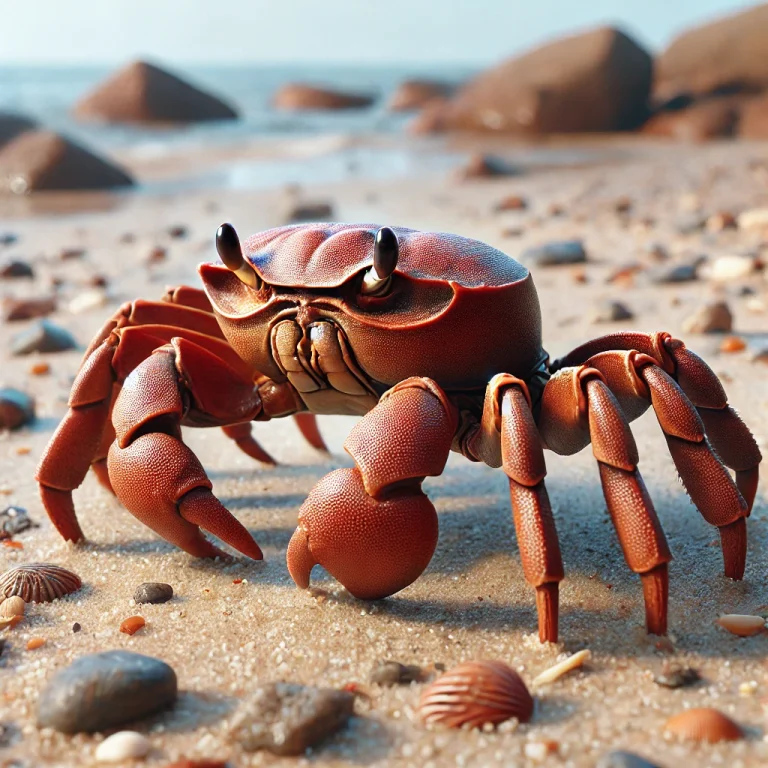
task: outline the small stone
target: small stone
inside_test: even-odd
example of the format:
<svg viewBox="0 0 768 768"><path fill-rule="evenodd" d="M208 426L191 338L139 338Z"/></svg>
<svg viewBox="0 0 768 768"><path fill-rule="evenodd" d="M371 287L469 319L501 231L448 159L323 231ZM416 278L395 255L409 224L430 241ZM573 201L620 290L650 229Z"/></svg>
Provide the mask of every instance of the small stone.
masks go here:
<svg viewBox="0 0 768 768"><path fill-rule="evenodd" d="M94 287L103 288L107 287L109 283L109 279L105 275L99 274L94 274L88 279L88 284Z"/></svg>
<svg viewBox="0 0 768 768"><path fill-rule="evenodd" d="M499 202L496 207L496 212L517 211L526 210L528 207L527 199L519 195L510 195Z"/></svg>
<svg viewBox="0 0 768 768"><path fill-rule="evenodd" d="M76 347L76 342L68 331L46 320L42 320L13 337L11 344L11 353L16 356L29 354L33 352L40 352L44 353L65 351Z"/></svg>
<svg viewBox="0 0 768 768"><path fill-rule="evenodd" d="M10 260L0 265L0 279L34 278L34 271L31 265L26 262L19 260Z"/></svg>
<svg viewBox="0 0 768 768"><path fill-rule="evenodd" d="M465 164L456 170L455 174L455 178L460 181L503 177L517 174L519 171L500 158L481 154L475 154L470 157Z"/></svg>
<svg viewBox="0 0 768 768"><path fill-rule="evenodd" d="M46 362L40 362L34 364L30 367L29 372L31 375L38 376L46 375L50 373L50 365Z"/></svg>
<svg viewBox="0 0 768 768"><path fill-rule="evenodd" d="M707 276L710 280L722 282L740 279L744 278L756 272L758 268L758 264L757 259L752 256L736 255L720 256L713 261L707 270Z"/></svg>
<svg viewBox="0 0 768 768"><path fill-rule="evenodd" d="M146 262L151 265L165 261L167 257L167 250L162 247L158 246L151 249L148 254L146 258Z"/></svg>
<svg viewBox="0 0 768 768"><path fill-rule="evenodd" d="M19 734L17 729L12 725L8 723L0 723L0 748L4 748L10 746L15 741ZM13 768L13 763L9 763L9 768Z"/></svg>
<svg viewBox="0 0 768 768"><path fill-rule="evenodd" d="M547 208L547 214L551 217L560 217L565 215L566 211L564 205L557 203L551 203Z"/></svg>
<svg viewBox="0 0 768 768"><path fill-rule="evenodd" d="M131 636L146 626L146 622L144 618L140 616L133 616L124 620L119 627L120 632Z"/></svg>
<svg viewBox="0 0 768 768"><path fill-rule="evenodd" d="M0 430L6 429L11 430L16 429L32 421L35 417L35 404L33 398L22 391L10 388L0 389Z"/></svg>
<svg viewBox="0 0 768 768"><path fill-rule="evenodd" d="M62 260L72 260L82 258L86 252L84 248L72 247L74 248L63 248L60 252L58 257Z"/></svg>
<svg viewBox="0 0 768 768"><path fill-rule="evenodd" d="M596 768L661 768L656 764L650 762L638 755L627 751L620 750L618 751L613 751L602 756L596 765Z"/></svg>
<svg viewBox="0 0 768 768"><path fill-rule="evenodd" d="M559 753L559 742L552 740L545 741L537 741L527 742L524 747L524 754L528 759L538 763L546 763L550 757Z"/></svg>
<svg viewBox="0 0 768 768"><path fill-rule="evenodd" d="M77 633L81 631L82 627L81 626L78 622L75 622L72 627L72 631L73 633Z"/></svg>
<svg viewBox="0 0 768 768"><path fill-rule="evenodd" d="M750 357L750 361L759 363L768 364L768 344L755 350Z"/></svg>
<svg viewBox="0 0 768 768"><path fill-rule="evenodd" d="M333 206L327 202L306 202L302 203L297 203L286 212L285 217L286 222L290 224L310 222L318 222L331 221L335 218Z"/></svg>
<svg viewBox="0 0 768 768"><path fill-rule="evenodd" d="M657 267L647 270L646 274L651 283L660 284L674 284L698 280L698 269L702 260L698 259L694 262L671 264Z"/></svg>
<svg viewBox="0 0 768 768"><path fill-rule="evenodd" d="M27 510L20 507L10 506L0 512L0 539L14 536L30 528L37 526L28 515Z"/></svg>
<svg viewBox="0 0 768 768"><path fill-rule="evenodd" d="M682 328L687 333L704 333L731 332L733 323L733 317L727 302L719 301L702 306L694 314L683 321Z"/></svg>
<svg viewBox="0 0 768 768"><path fill-rule="evenodd" d="M715 233L728 229L735 229L737 226L737 220L735 215L729 212L719 212L709 217L706 222L706 227L707 231Z"/></svg>
<svg viewBox="0 0 768 768"><path fill-rule="evenodd" d="M724 353L734 353L742 351L746 348L747 345L744 339L738 336L727 336L722 341L720 345L720 351Z"/></svg>
<svg viewBox="0 0 768 768"><path fill-rule="evenodd" d="M628 261L617 265L606 277L605 282L609 284L618 283L631 285L635 275L640 273L646 269L644 265L637 261Z"/></svg>
<svg viewBox="0 0 768 768"><path fill-rule="evenodd" d="M53 676L39 698L37 721L39 728L49 727L64 733L96 732L126 724L166 709L172 705L177 695L177 681L175 673L171 667L158 659L124 651L109 651L83 656Z"/></svg>
<svg viewBox="0 0 768 768"><path fill-rule="evenodd" d="M414 665L404 665L395 661L387 661L379 664L374 667L370 674L369 679L371 683L389 687L397 685L406 684L422 679L422 671L421 667Z"/></svg>
<svg viewBox="0 0 768 768"><path fill-rule="evenodd" d="M79 294L71 300L68 306L69 311L74 314L79 314L105 305L107 300L106 294L101 290L89 290Z"/></svg>
<svg viewBox="0 0 768 768"><path fill-rule="evenodd" d="M742 212L738 217L738 226L742 229L768 229L768 208L761 208L757 209L752 209Z"/></svg>
<svg viewBox="0 0 768 768"><path fill-rule="evenodd" d="M299 755L342 728L353 713L355 696L351 693L327 688L318 688L296 684L278 682L258 688L241 706L231 722L230 734L247 752L264 749L279 755Z"/></svg>
<svg viewBox="0 0 768 768"><path fill-rule="evenodd" d="M707 221L707 217L698 212L689 212L678 217L675 223L675 230L681 235L690 235L701 231L705 228Z"/></svg>
<svg viewBox="0 0 768 768"><path fill-rule="evenodd" d="M46 644L46 639L39 637L33 637L28 640L26 647L27 650L36 650L42 647Z"/></svg>
<svg viewBox="0 0 768 768"><path fill-rule="evenodd" d="M666 261L669 257L669 251L663 244L656 242L651 242L645 248L645 253L653 260L659 262Z"/></svg>
<svg viewBox="0 0 768 768"><path fill-rule="evenodd" d="M661 671L653 679L655 683L663 687L674 689L691 686L698 682L701 678L697 670L690 668L665 662L662 667Z"/></svg>
<svg viewBox="0 0 768 768"><path fill-rule="evenodd" d="M5 246L12 245L18 241L18 237L15 233L5 232L0 234L0 245Z"/></svg>
<svg viewBox="0 0 768 768"><path fill-rule="evenodd" d="M53 297L10 300L5 303L4 314L4 319L9 322L14 322L47 316L56 310L56 299Z"/></svg>
<svg viewBox="0 0 768 768"><path fill-rule="evenodd" d="M576 240L571 241L554 241L527 249L521 256L521 261L530 265L539 267L565 265L584 263L588 260L582 241Z"/></svg>
<svg viewBox="0 0 768 768"><path fill-rule="evenodd" d="M593 310L592 315L592 323L617 322L632 319L634 316L633 312L622 302L611 300L600 301Z"/></svg>
<svg viewBox="0 0 768 768"><path fill-rule="evenodd" d="M188 230L186 226L182 225L174 225L168 228L168 235L173 239L182 239L186 238L188 234Z"/></svg>
<svg viewBox="0 0 768 768"><path fill-rule="evenodd" d="M173 596L174 592L172 586L168 584L151 582L142 584L135 590L134 597L134 601L138 604L148 603L153 604L160 604L169 601Z"/></svg>
<svg viewBox="0 0 768 768"><path fill-rule="evenodd" d="M95 752L96 762L105 763L115 763L143 758L151 751L151 744L145 736L139 733L131 731L121 731L111 735L98 745Z"/></svg>
<svg viewBox="0 0 768 768"><path fill-rule="evenodd" d="M616 213L623 214L630 212L633 206L633 203L630 197L622 196L615 201L613 206Z"/></svg>

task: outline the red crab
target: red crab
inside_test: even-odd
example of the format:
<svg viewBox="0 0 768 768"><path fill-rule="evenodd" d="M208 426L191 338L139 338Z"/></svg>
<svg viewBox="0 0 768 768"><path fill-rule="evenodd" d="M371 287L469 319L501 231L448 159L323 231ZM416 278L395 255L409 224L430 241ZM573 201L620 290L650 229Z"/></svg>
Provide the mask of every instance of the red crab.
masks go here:
<svg viewBox="0 0 768 768"><path fill-rule="evenodd" d="M170 290L161 303L138 301L124 305L93 340L73 386L68 411L43 455L37 474L44 504L56 528L67 540L82 540L71 497L90 467L138 519L195 557L221 554L199 531L202 527L252 559L263 555L249 533L217 500L205 471L181 438L181 426L220 426L247 453L262 461L271 460L251 437L249 422L296 415L312 445L323 447L312 413L361 415L344 445L357 466L335 470L319 481L304 504L286 555L289 571L299 587L308 587L313 566L319 562L354 595L367 600L391 595L413 582L428 565L438 538L436 510L421 488L423 479L443 472L450 449L504 471L507 476L525 578L535 588L541 641L558 639L558 585L564 570L545 483L544 447L567 456L592 443L608 508L629 566L642 577L648 632L666 633L669 548L638 469L638 454L628 423L653 406L686 490L707 521L719 528L726 576L741 580L746 563L746 519L757 489L760 453L749 430L729 405L719 380L704 362L668 333L616 333L588 342L551 364L542 346L540 309L532 277L524 266L487 244L455 235L367 225L327 224L297 225L266 231L241 244L228 223L217 231L216 244L222 263L200 265L204 292L187 287Z"/></svg>

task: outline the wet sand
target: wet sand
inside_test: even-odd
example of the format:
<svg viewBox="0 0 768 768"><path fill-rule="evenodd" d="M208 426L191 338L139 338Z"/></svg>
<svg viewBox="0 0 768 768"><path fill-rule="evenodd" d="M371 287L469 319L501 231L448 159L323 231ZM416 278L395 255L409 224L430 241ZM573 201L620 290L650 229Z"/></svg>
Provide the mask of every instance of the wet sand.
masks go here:
<svg viewBox="0 0 768 768"><path fill-rule="evenodd" d="M325 472L352 464L341 447L354 419L321 416L320 425L334 456L328 460L304 444L291 421L256 425L256 434L282 463L275 470L258 467L215 430L187 430L185 437L209 472L216 493L248 528L265 551L263 563L195 561L145 529L89 476L74 496L87 543L76 548L63 542L46 519L32 479L37 459L66 407L67 392L83 351L38 356L52 365L49 377L29 376L33 358L10 358L9 339L23 324L0 324L1 384L29 391L37 398L38 421L30 428L0 436L0 503L24 506L41 526L16 536L24 550L0 548L0 570L31 561L56 562L80 574L85 587L65 600L30 607L25 622L8 633L0 674L0 722L16 726L17 738L0 755L0 766L89 766L99 737L68 737L36 729L34 715L38 694L52 673L85 653L122 648L162 658L176 669L182 693L175 710L136 725L154 744L147 765L162 765L177 757L230 759L231 765L536 766L524 751L529 742L557 741L547 765L590 766L609 749L629 748L664 766L756 766L768 763L767 718L760 701L768 699L768 633L740 640L713 624L719 614L768 611L768 495L761 488L750 522L746 579L739 584L724 580L717 535L686 498L652 413L632 424L641 457L640 466L672 549L669 645L645 636L640 581L626 567L606 511L590 449L568 459L547 453L549 487L567 573L561 588L561 644L539 645L532 591L521 574L504 475L452 454L444 475L424 483L440 516L440 540L432 564L415 584L387 601L357 602L318 567L312 592L297 591L285 568L285 550L304 496ZM632 285L604 282L617 264L634 260L649 264L645 246L661 242L672 254L717 256L760 247L761 235L738 230L680 235L675 222L696 203L707 214L768 205L768 150L765 145L633 146L626 156L586 168L550 169L500 180L455 183L445 172L407 181L359 181L301 189L302 199L332 202L338 220L366 221L451 231L487 241L514 256L528 245L565 238L583 238L589 255L581 283L569 266L534 271L544 317L545 347L554 358L587 339L623 328L680 334L722 377L732 405L746 418L765 454L768 441L768 365L750 361L751 351L768 340L768 283L760 274L717 287L704 280L676 285L651 285L639 274ZM158 198L126 197L114 208L64 216L27 217L9 210L2 227L20 236L2 255L29 259L39 272L34 284L5 282L0 289L15 296L48 294L51 277L63 278L55 321L72 331L83 349L109 314L126 299L159 297L167 284L196 284L195 264L213 257L212 235L222 220L231 220L242 234L281 224L294 192L195 192ZM503 659L530 681L563 654L586 648L594 654L587 667L535 692L538 706L532 723L491 733L425 729L415 715L421 684L386 690L367 684L371 667L381 659L426 665L480 658ZM334 686L358 683L367 691L349 728L305 759L244 754L226 739L227 722L243 693L271 679ZM662 727L669 715L693 706L714 706L744 725L749 737L733 744L694 745L665 738ZM683 319L714 297L727 299L735 316L734 331L750 345L743 353L721 354L719 336L682 334ZM66 307L96 271L109 277L109 305L73 315ZM692 688L666 690L651 681L665 659L697 668L704 680ZM605 297L629 304L637 317L629 322L594 325L588 314ZM168 604L135 607L133 589L144 581L168 581L177 595ZM526 212L494 213L495 203L509 194L523 194L531 204ZM132 638L117 631L122 620L139 613L148 625ZM168 247L168 259L149 268L141 262L155 245ZM63 248L85 247L83 259L61 261L57 254ZM164 232L177 223L190 228L186 240L171 240ZM616 201L626 195L635 202L629 215L616 214ZM33 636L47 640L37 651L24 649ZM753 681L754 694L742 695L739 685ZM521 236L504 237L504 230L520 226ZM551 204L562 205L565 215L550 215ZM133 243L119 242L126 231L136 235ZM739 295L744 284L756 293Z"/></svg>

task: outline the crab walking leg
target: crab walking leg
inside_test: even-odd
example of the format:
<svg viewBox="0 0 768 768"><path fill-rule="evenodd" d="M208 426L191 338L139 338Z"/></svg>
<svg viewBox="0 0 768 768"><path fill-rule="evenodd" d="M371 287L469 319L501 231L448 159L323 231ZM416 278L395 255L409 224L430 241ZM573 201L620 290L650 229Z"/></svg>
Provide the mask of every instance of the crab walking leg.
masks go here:
<svg viewBox="0 0 768 768"><path fill-rule="evenodd" d="M472 460L481 460L493 467L502 467L508 478L515 528L526 581L535 588L540 641L556 643L558 636L559 612L559 584L564 575L562 560L555 524L545 483L546 468L542 445L532 413L529 391L525 382L509 374L499 374L492 379L487 389L481 421L460 442L461 452Z"/></svg>
<svg viewBox="0 0 768 768"><path fill-rule="evenodd" d="M652 357L668 374L672 375L697 410L703 422L707 437L723 463L735 472L736 484L751 511L758 485L761 453L753 436L739 415L729 406L723 386L714 372L698 355L687 349L684 343L664 332L649 334L633 332L619 332L593 340L575 349L552 365L552 370L584 363L596 354L614 350L636 351Z"/></svg>
<svg viewBox="0 0 768 768"><path fill-rule="evenodd" d="M299 524L288 546L287 563L290 574L299 587L308 588L313 565L321 564L356 597L363 599L380 599L403 589L417 579L427 566L437 544L438 524L435 508L420 487L424 477L442 474L457 425L457 411L434 381L423 378L409 378L386 392L378 404L354 427L345 443L345 448L355 461L356 467L336 470L322 478L308 496L299 513Z"/></svg>
<svg viewBox="0 0 768 768"><path fill-rule="evenodd" d="M118 498L136 517L164 538L195 556L212 557L222 553L199 532L204 528L247 556L261 560L261 551L246 529L221 504L211 492L212 485L195 455L181 440L180 425L185 418L200 424L224 425L264 416L261 397L251 381L240 377L234 369L202 347L181 338L175 338L170 345L158 349L129 375L115 404L113 416L116 437L108 456L109 475Z"/></svg>

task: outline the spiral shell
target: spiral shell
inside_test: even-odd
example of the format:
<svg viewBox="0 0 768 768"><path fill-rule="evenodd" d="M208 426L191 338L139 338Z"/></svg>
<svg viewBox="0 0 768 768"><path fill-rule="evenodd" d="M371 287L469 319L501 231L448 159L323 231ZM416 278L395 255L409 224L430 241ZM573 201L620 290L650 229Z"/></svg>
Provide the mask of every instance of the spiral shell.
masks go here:
<svg viewBox="0 0 768 768"><path fill-rule="evenodd" d="M665 727L666 731L684 739L712 743L723 741L733 741L743 738L744 734L740 726L718 710L711 708L695 708L678 713L668 720Z"/></svg>
<svg viewBox="0 0 768 768"><path fill-rule="evenodd" d="M467 726L471 728L480 727L486 723L497 724L515 716L520 722L527 722L533 714L534 701L521 677L507 665L498 661L478 661L463 663L448 671L425 689L421 697L419 708L422 719L427 723L439 723L456 728Z"/></svg>
<svg viewBox="0 0 768 768"><path fill-rule="evenodd" d="M49 602L74 592L82 586L81 579L74 573L56 565L40 563L32 563L13 568L3 574L0 578L0 596L9 597L16 595L22 598L26 603L35 602Z"/></svg>

